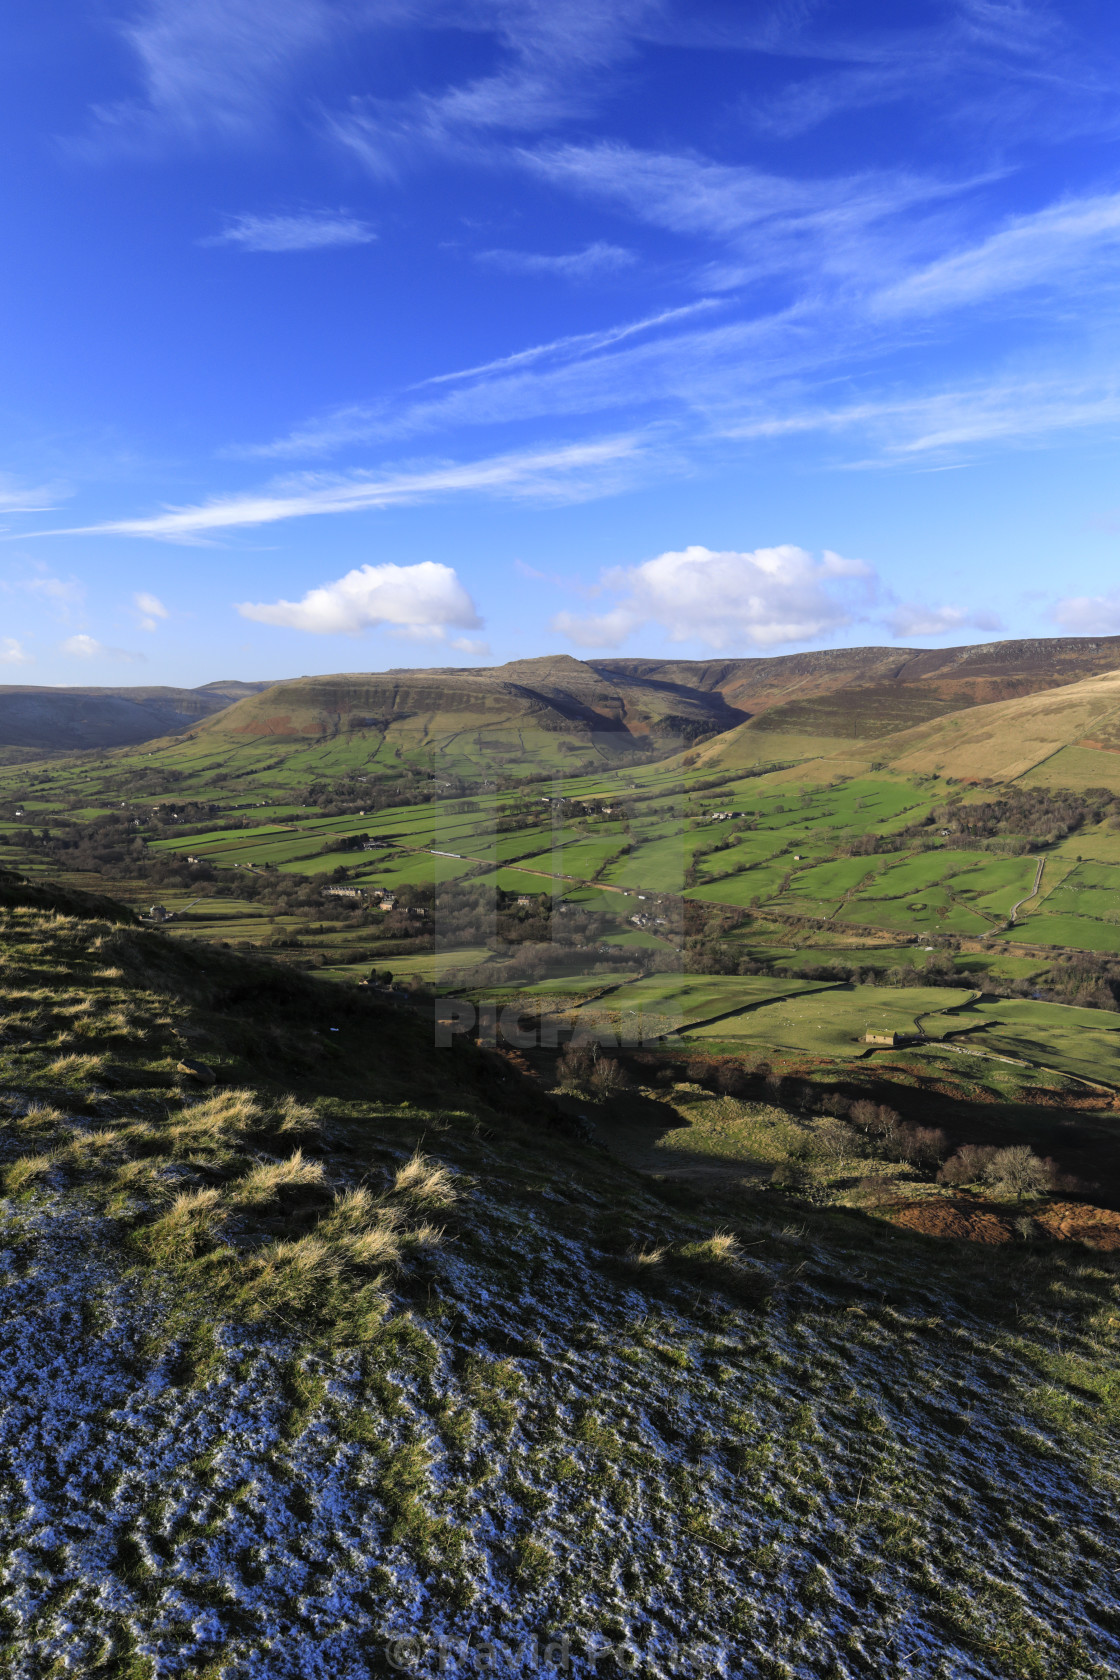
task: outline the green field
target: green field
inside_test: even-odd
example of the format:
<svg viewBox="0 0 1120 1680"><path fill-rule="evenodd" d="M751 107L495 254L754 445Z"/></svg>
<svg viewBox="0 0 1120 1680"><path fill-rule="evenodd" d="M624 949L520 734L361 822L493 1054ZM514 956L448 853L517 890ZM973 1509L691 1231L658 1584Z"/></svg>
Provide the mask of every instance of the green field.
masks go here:
<svg viewBox="0 0 1120 1680"><path fill-rule="evenodd" d="M603 1006L620 1013L640 1013L647 1011L676 1015L685 1021L697 1021L712 1015L753 1007L777 997L819 990L822 983L767 976L716 976L654 975L622 985L603 1001Z"/></svg>
<svg viewBox="0 0 1120 1680"><path fill-rule="evenodd" d="M882 988L869 985L847 985L819 989L695 1030L693 1037L740 1041L754 1052L769 1046L821 1056L860 1056L870 1053L863 1036L868 1032L913 1033L918 1016L927 1035L934 1039L961 1026L958 1017L945 1013L973 996L968 991L934 987Z"/></svg>
<svg viewBox="0 0 1120 1680"><path fill-rule="evenodd" d="M995 1000L972 1004L961 1013L963 1021L982 1020L987 1025L973 1040L976 1047L1016 1056L1037 1064L1045 1064L1087 1079L1120 1085L1120 1015L1098 1010L1084 1009L1030 1000Z"/></svg>
<svg viewBox="0 0 1120 1680"><path fill-rule="evenodd" d="M1082 951L1104 953L1120 952L1120 926L1113 925L1074 916L1057 916L1043 912L1029 917L1020 917L1015 926L1001 935L1009 940L1032 944L1071 948Z"/></svg>

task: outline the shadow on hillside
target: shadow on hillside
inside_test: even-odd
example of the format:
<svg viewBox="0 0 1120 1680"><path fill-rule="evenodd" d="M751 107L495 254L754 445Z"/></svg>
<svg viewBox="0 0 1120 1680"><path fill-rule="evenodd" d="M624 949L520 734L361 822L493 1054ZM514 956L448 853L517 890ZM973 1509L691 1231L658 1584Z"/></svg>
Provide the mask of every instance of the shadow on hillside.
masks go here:
<svg viewBox="0 0 1120 1680"><path fill-rule="evenodd" d="M768 1181L773 1170L773 1161L753 1161L737 1155L715 1153L709 1148L690 1149L682 1139L668 1145L661 1141L671 1134L686 1133L691 1122L677 1109L637 1091L609 1101L591 1115L596 1142L629 1166L641 1172L667 1177L697 1187L725 1188L742 1183L755 1185ZM717 1102L718 1097L705 1092L695 1100Z"/></svg>

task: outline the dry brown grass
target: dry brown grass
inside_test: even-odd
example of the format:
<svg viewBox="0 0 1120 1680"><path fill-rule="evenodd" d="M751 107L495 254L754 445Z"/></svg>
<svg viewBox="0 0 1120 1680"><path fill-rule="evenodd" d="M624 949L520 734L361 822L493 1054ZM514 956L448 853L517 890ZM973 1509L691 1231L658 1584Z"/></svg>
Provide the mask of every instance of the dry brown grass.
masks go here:
<svg viewBox="0 0 1120 1680"><path fill-rule="evenodd" d="M446 1166L431 1160L418 1150L395 1175L393 1185L394 1193L421 1207L450 1207L458 1198L451 1172Z"/></svg>
<svg viewBox="0 0 1120 1680"><path fill-rule="evenodd" d="M233 1145L244 1132L261 1127L265 1113L255 1092L247 1089L223 1089L188 1108L181 1110L178 1117L164 1130L167 1146L176 1153L188 1153L193 1150L210 1150Z"/></svg>
<svg viewBox="0 0 1120 1680"><path fill-rule="evenodd" d="M108 1058L103 1054L88 1054L71 1053L58 1058L49 1064L46 1070L51 1077L63 1082L88 1082L105 1069Z"/></svg>
<svg viewBox="0 0 1120 1680"><path fill-rule="evenodd" d="M306 1160L298 1148L286 1161L262 1163L252 1169L230 1187L231 1200L244 1205L262 1205L274 1200L283 1189L321 1185L324 1177L321 1163Z"/></svg>
<svg viewBox="0 0 1120 1680"><path fill-rule="evenodd" d="M279 1122L275 1129L280 1135L296 1135L307 1134L318 1130L318 1122L313 1111L290 1094L283 1098L279 1106Z"/></svg>
<svg viewBox="0 0 1120 1680"><path fill-rule="evenodd" d="M16 1194L36 1180L47 1175L57 1163L58 1157L56 1150L34 1155L24 1156L9 1164L4 1170L3 1179L5 1190L11 1194Z"/></svg>

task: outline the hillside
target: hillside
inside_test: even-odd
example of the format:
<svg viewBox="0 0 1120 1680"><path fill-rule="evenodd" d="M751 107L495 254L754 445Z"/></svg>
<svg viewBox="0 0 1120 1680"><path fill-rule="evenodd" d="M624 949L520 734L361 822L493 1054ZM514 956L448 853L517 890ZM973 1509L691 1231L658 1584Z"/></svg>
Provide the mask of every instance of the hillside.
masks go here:
<svg viewBox="0 0 1120 1680"><path fill-rule="evenodd" d="M208 737L308 741L356 737L369 758L437 751L468 759L485 759L489 751L522 758L537 752L554 759L561 737L572 749L619 748L663 737L671 744L727 729L739 716L717 695L634 679L613 682L579 660L559 655L480 670L425 669L304 678L276 685L213 720L203 733Z"/></svg>
<svg viewBox="0 0 1120 1680"><path fill-rule="evenodd" d="M433 1050L431 1023L407 1007L125 926L10 911L5 929L2 1149L6 1259L3 1346L4 1672L20 1680L47 1674L345 1676L528 1673L790 1675L906 1674L1104 1680L1120 1663L1120 1606L1106 1568L1116 1537L1116 1256L1056 1243L961 1244L922 1237L858 1214L725 1184L708 1193L632 1169L610 1150L612 1098L583 1098L607 1147L581 1142L557 1098L515 1064L463 1042ZM663 1083L640 1093L647 1112L680 1130Z"/></svg>
<svg viewBox="0 0 1120 1680"><path fill-rule="evenodd" d="M57 688L16 685L0 686L0 749L22 749L21 757L30 758L60 751L103 749L128 745L182 731L269 685L236 681L219 681L194 689L162 687L104 688L71 687Z"/></svg>
<svg viewBox="0 0 1120 1680"><path fill-rule="evenodd" d="M493 668L426 668L304 677L267 686L218 711L212 692L205 701L217 714L191 724L189 740L161 739L156 748L161 766L204 781L211 774L251 778L286 761L297 779L365 774L390 779L405 770L470 777L548 771L559 774L623 766L697 747L716 766L734 768L788 764L820 757L984 704L1067 685L1120 663L1120 638L1066 638L938 650L855 648L759 659L709 661L579 660L563 655L521 660ZM137 766L151 770L147 724Z"/></svg>
<svg viewBox="0 0 1120 1680"><path fill-rule="evenodd" d="M1069 787L1116 786L1120 751L1120 670L1017 699L982 705L892 735L877 742L874 755L902 774L932 774L999 781L1043 779L1048 785Z"/></svg>
<svg viewBox="0 0 1120 1680"><path fill-rule="evenodd" d="M381 777L437 766L456 776L549 769L561 775L701 747L705 762L731 769L795 763L840 752L986 704L1044 692L1120 666L1120 637L1008 642L943 650L860 648L754 659L701 661L579 660L563 655L521 660L493 668L427 668L305 677L274 684L223 682L193 690L0 688L0 759L10 764L77 750L144 747L138 758L147 771L152 742L167 769L252 776L261 765L299 754L299 776L368 773Z"/></svg>

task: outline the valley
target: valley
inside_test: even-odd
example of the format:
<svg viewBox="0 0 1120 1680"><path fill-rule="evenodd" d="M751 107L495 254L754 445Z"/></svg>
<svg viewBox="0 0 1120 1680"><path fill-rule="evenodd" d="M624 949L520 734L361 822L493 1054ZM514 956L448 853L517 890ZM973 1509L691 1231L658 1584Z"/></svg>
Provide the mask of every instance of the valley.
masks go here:
<svg viewBox="0 0 1120 1680"><path fill-rule="evenodd" d="M957 664L1013 669L950 710L837 679L877 649L800 668L615 671L611 728L567 712L546 713L540 668L531 700L463 679L456 705L343 729L322 696L387 694L383 677L279 684L171 737L0 767L0 1150L8 1271L9 1463L27 1406L51 1418L5 1483L7 1670L156 1675L172 1649L199 1674L251 1673L251 1651L269 1650L269 1675L460 1671L475 1647L510 1652L538 1633L564 1640L571 1673L889 1673L901 1629L915 1675L1104 1677L1117 1661L1115 1608L1096 1561L1111 1544L1120 1205L1120 783L1107 742L1120 687L1070 654L1038 671L978 649ZM819 693L677 734L685 680L727 707L809 683ZM630 729L653 681L677 685L660 734ZM1014 727L1017 757L1003 771L981 756ZM29 1330L49 1356L37 1367L18 1351ZM66 1439L86 1441L77 1482ZM992 699L992 683L1040 686Z"/></svg>

